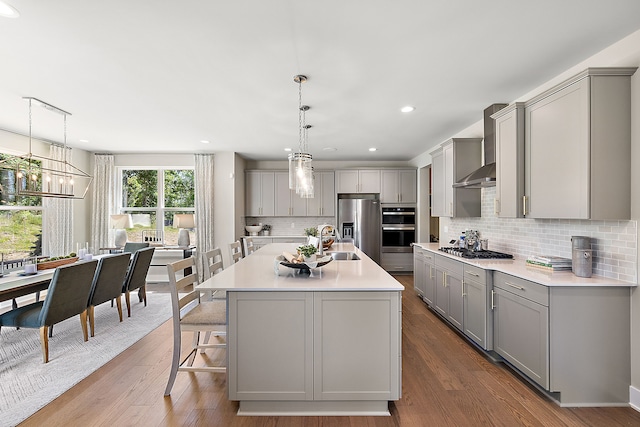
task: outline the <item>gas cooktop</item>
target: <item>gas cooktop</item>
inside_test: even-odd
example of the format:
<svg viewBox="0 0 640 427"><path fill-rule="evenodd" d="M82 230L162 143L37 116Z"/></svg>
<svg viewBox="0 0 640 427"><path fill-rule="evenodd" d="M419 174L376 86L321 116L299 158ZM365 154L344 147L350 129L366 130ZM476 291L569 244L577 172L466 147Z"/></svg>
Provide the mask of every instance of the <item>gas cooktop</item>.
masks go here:
<svg viewBox="0 0 640 427"><path fill-rule="evenodd" d="M439 250L458 257L473 259L512 259L514 255L492 251L488 250L484 250L474 251L457 247L440 247Z"/></svg>

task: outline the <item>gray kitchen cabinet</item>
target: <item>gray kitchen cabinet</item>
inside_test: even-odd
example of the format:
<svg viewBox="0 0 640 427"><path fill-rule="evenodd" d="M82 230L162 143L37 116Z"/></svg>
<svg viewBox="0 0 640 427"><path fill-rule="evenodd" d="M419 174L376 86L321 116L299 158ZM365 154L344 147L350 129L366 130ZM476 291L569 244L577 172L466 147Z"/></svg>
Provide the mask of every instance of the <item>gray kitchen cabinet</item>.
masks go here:
<svg viewBox="0 0 640 427"><path fill-rule="evenodd" d="M380 198L382 203L417 203L417 174L415 169L391 169L387 170L385 169L380 171L381 183Z"/></svg>
<svg viewBox="0 0 640 427"><path fill-rule="evenodd" d="M459 261L442 256L436 255L435 258L436 275L435 300L433 307L437 312L458 329L462 331L463 329L463 264Z"/></svg>
<svg viewBox="0 0 640 427"><path fill-rule="evenodd" d="M295 191L289 189L289 176L288 172L275 172L275 216L307 216L307 199L299 196Z"/></svg>
<svg viewBox="0 0 640 427"><path fill-rule="evenodd" d="M273 171L247 171L245 175L246 180L245 187L245 216L274 216L275 212L275 175Z"/></svg>
<svg viewBox="0 0 640 427"><path fill-rule="evenodd" d="M453 138L441 145L441 149L437 149L430 153L432 157L432 216L449 217L481 217L481 188L453 188L453 184L457 182L472 172L481 167L481 146L482 138Z"/></svg>
<svg viewBox="0 0 640 427"><path fill-rule="evenodd" d="M422 299L425 292L424 287L425 278L424 265L423 255L426 251L421 248L415 245L413 249L414 271L414 289L418 296Z"/></svg>
<svg viewBox="0 0 640 427"><path fill-rule="evenodd" d="M549 307L548 288L544 286L499 272L495 272L493 280L494 291L493 296L494 305L493 309L494 325L494 350L529 378L546 389L549 390Z"/></svg>
<svg viewBox="0 0 640 427"><path fill-rule="evenodd" d="M609 219L630 219L631 147L631 95L630 78L637 68L590 68L526 102L525 107L525 216L532 218Z"/></svg>
<svg viewBox="0 0 640 427"><path fill-rule="evenodd" d="M435 255L431 252L421 248L418 246L414 246L414 288L416 292L424 302L431 306L435 300L436 279L435 268Z"/></svg>
<svg viewBox="0 0 640 427"><path fill-rule="evenodd" d="M495 120L496 140L496 193L494 201L494 209L496 216L504 218L518 218L523 217L523 205L525 168L524 161L525 140L524 103L516 102L495 113L491 117Z"/></svg>
<svg viewBox="0 0 640 427"><path fill-rule="evenodd" d="M307 199L307 216L326 216L331 217L335 216L336 193L335 190L335 175L333 171L316 171L314 174L314 197Z"/></svg>
<svg viewBox="0 0 640 427"><path fill-rule="evenodd" d="M484 269L474 266L468 264L464 264L463 297L463 314L464 324L463 331L465 335L485 350L491 350L493 346L493 320L490 309L490 295L487 291L487 286L491 284L491 273Z"/></svg>
<svg viewBox="0 0 640 427"><path fill-rule="evenodd" d="M380 170L376 169L361 169L357 170L335 170L336 193L380 193Z"/></svg>

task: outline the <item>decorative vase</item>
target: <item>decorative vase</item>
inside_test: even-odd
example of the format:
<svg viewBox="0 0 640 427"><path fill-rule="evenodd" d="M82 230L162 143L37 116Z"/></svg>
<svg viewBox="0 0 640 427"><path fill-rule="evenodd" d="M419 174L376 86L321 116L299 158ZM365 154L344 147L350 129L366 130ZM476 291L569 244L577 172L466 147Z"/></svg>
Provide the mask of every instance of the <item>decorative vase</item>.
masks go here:
<svg viewBox="0 0 640 427"><path fill-rule="evenodd" d="M304 257L304 261L307 262L315 262L316 260L316 254L314 254L312 255L307 257L307 256Z"/></svg>
<svg viewBox="0 0 640 427"><path fill-rule="evenodd" d="M127 241L127 237L126 230L124 229L116 229L115 232L114 246L118 248L120 248L124 247Z"/></svg>

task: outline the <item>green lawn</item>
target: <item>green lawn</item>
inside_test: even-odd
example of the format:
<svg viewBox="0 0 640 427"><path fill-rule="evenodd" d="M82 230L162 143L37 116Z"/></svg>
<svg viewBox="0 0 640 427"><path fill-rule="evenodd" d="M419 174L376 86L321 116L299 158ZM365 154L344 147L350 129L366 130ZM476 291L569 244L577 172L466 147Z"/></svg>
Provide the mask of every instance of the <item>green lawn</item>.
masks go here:
<svg viewBox="0 0 640 427"><path fill-rule="evenodd" d="M40 212L36 211L0 211L0 249L5 259L12 260L28 257L32 251L33 247L37 240L42 228L42 218Z"/></svg>

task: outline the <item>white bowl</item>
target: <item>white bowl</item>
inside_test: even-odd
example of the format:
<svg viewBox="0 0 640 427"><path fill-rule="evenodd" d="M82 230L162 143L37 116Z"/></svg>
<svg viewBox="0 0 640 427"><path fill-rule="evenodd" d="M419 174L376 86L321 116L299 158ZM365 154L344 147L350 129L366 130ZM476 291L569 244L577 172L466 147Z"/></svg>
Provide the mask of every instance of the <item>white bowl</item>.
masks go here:
<svg viewBox="0 0 640 427"><path fill-rule="evenodd" d="M245 230L251 235L255 235L262 230L262 226L260 225L247 225L246 227L245 225Z"/></svg>

